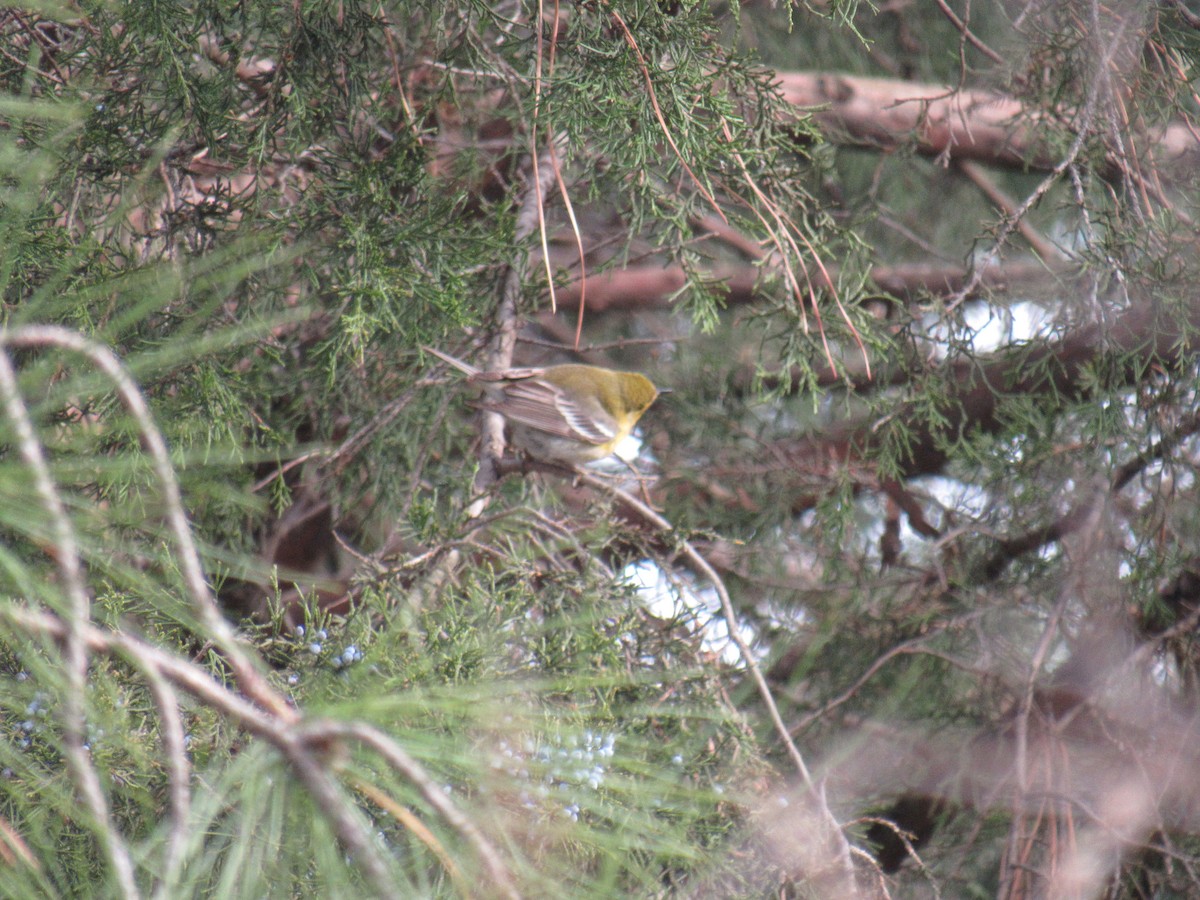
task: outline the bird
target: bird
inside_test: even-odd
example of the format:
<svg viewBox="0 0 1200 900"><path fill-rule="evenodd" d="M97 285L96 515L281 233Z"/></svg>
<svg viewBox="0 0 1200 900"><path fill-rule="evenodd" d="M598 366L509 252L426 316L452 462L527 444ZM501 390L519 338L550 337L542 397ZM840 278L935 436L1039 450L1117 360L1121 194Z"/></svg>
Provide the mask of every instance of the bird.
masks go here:
<svg viewBox="0 0 1200 900"><path fill-rule="evenodd" d="M469 381L481 385L485 391L484 408L500 413L509 423L513 443L535 459L573 465L600 460L612 454L620 442L627 437L645 412L663 392L642 374L589 365L573 364L485 371L434 348L423 345L423 349L467 375Z"/></svg>

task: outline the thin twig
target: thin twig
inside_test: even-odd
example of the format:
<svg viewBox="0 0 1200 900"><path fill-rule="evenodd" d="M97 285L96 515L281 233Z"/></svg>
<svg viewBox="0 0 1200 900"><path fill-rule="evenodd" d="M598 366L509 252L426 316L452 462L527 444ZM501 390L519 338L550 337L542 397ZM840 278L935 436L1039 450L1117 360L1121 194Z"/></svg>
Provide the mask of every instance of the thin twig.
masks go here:
<svg viewBox="0 0 1200 900"><path fill-rule="evenodd" d="M449 876L451 881L462 896L466 897L472 895L471 884L441 840L410 810L401 804L377 786L352 776L349 779L356 791L390 814L434 854Z"/></svg>
<svg viewBox="0 0 1200 900"><path fill-rule="evenodd" d="M1068 511L1051 522L1016 536L1001 539L997 549L985 563L977 568L977 584L998 578L1010 561L1038 549L1053 541L1058 541L1077 530L1085 521L1091 500L1081 504L1074 504ZM1193 412L1183 418L1179 425L1150 447L1120 465L1110 480L1109 494L1116 495L1152 463L1164 458L1188 437L1200 430L1200 412Z"/></svg>
<svg viewBox="0 0 1200 900"><path fill-rule="evenodd" d="M777 227L773 229L756 207L743 198L737 197L762 223L779 253L779 262L796 304L802 322L807 332L807 321L804 304L806 297L811 297L813 311L824 350L831 369L837 371L837 365L831 350L817 299L818 293L806 268L802 268L807 286L807 294L801 291L784 247L778 237L781 233L798 261L804 258L783 214L778 207L755 182L740 152L731 150L744 176L744 181L775 221ZM833 277L812 243L797 228L796 233L809 252L822 276L822 285L827 288L861 353L867 379L871 378L870 361L861 336L842 303ZM723 133L728 144L732 147L734 142L728 123L722 123Z"/></svg>
<svg viewBox="0 0 1200 900"><path fill-rule="evenodd" d="M547 150L541 162L534 167L538 175L527 184L515 221L513 238L519 252L509 264L502 282L494 319L493 341L483 369L494 371L511 368L519 318L518 302L530 256L524 244L538 226L541 204L549 189L554 173ZM505 447L503 414L485 408L480 415L479 466L474 479L475 498L468 504L465 514L467 521L480 520L490 504L492 487L503 475L501 462ZM434 596L456 573L462 562L462 553L454 548L409 592L409 608L420 609L427 598ZM470 542L473 531L463 539Z"/></svg>
<svg viewBox="0 0 1200 900"><path fill-rule="evenodd" d="M19 11L11 11L12 16L19 26L42 51L42 59L47 62L54 69L54 74L46 73L28 64L27 60L14 59L19 65L26 66L49 80L54 81L61 85L67 84L69 79L67 74L58 64L55 58L56 47L37 28L30 25Z"/></svg>
<svg viewBox="0 0 1200 900"><path fill-rule="evenodd" d="M864 685L874 677L882 667L895 658L906 655L924 653L922 645L943 633L949 627L948 623L925 634L920 635L893 647L875 659L861 676L841 694L827 702L821 707L806 714L790 729L789 734L799 735L813 722L826 716L830 712L854 697Z"/></svg>
<svg viewBox="0 0 1200 900"><path fill-rule="evenodd" d="M529 259L525 243L536 229L542 201L548 192L555 172L547 149L538 169L539 179L528 184L516 218L513 237L518 253L509 265L502 284L496 311L493 343L484 368L493 371L511 368L519 318L518 301ZM504 418L500 413L485 409L481 416L481 441L479 453L480 467L474 483L477 498L468 510L468 518L477 518L487 508L487 492L499 477L498 463L504 452Z"/></svg>
<svg viewBox="0 0 1200 900"><path fill-rule="evenodd" d="M980 165L970 160L959 158L954 160L954 166L963 174L998 208L1007 216L1014 216L1018 207L1015 201L1004 191L995 182ZM1053 243L1037 231L1025 216L1016 221L1022 235L1041 259L1047 262L1056 262L1062 259L1063 255Z"/></svg>
<svg viewBox="0 0 1200 900"><path fill-rule="evenodd" d="M545 218L545 196L541 189L542 183L538 146L539 118L542 103L544 43L543 39L544 17L543 0L537 0L534 28L536 34L535 53L535 67L533 85L533 105L530 122L530 160L533 175L532 184L537 195L536 200L537 219L539 238L547 280L552 312L556 312L555 290ZM558 10L556 5L556 19L551 39L551 58L553 58L553 49L557 41L557 16ZM548 142L553 144L553 136Z"/></svg>
<svg viewBox="0 0 1200 900"><path fill-rule="evenodd" d="M824 820L837 846L845 880L843 897L852 898L858 895L848 842L827 803L822 786L815 782L782 717L766 680L751 648L739 632L737 615L723 580L709 562L685 539L676 534L670 522L647 505L621 489L585 472L578 472L576 476L579 481L616 498L664 536L675 536L679 554L711 584L718 597L730 637L739 651L776 732L782 741L811 798Z"/></svg>
<svg viewBox="0 0 1200 900"><path fill-rule="evenodd" d="M284 730L273 743L289 762L293 771L302 782L332 827L345 851L365 873L377 897L401 900L405 896L396 889L394 874L389 868L372 831L358 807L343 793L337 780L330 774L329 765L317 748L323 743L325 732L319 733L303 724Z"/></svg>
<svg viewBox="0 0 1200 900"><path fill-rule="evenodd" d="M623 18L616 10L610 9L609 14L617 24L636 58L644 80L651 106L663 135L678 161L701 195L709 204L720 219L725 220L725 216L718 203L696 175L682 154L671 133L658 100L648 64L630 29Z"/></svg>
<svg viewBox="0 0 1200 900"><path fill-rule="evenodd" d="M1013 802L1013 809L1021 809L1030 794L1029 765L1029 726L1033 712L1037 681L1057 636L1059 628L1073 594L1069 583L1063 586L1058 599L1048 618L1032 655L1015 719L1014 754L1015 783L1016 796ZM1009 833L1007 855L998 896L1007 896L1015 893L1015 887L1023 875L1021 861L1029 848L1021 846L1021 817L1014 817ZM1096 498L1088 513L1089 525L1076 567L1083 564L1082 560L1088 558L1093 535L1103 509L1103 499ZM1032 842L1037 830L1036 826L1030 833L1028 841Z"/></svg>
<svg viewBox="0 0 1200 900"><path fill-rule="evenodd" d="M169 808L167 841L163 856L162 872L153 895L158 900L166 900L175 893L184 859L184 852L189 835L191 803L190 782L190 766L186 754L184 729L176 693L172 686L155 667L142 664L140 658L134 658L133 662L146 680L158 712L162 742L168 777L168 794Z"/></svg>
<svg viewBox="0 0 1200 900"><path fill-rule="evenodd" d="M810 772L783 721L765 678L750 647L741 636L737 626L737 616L726 588L719 574L689 542L675 534L679 544L679 553L710 582L717 594L730 636L737 647L751 674L778 733L783 741L796 768L807 787L812 788L813 783ZM579 472L576 476L579 481L605 493L610 494L636 512L641 519L665 536L674 534L674 526L649 506L618 487L586 472Z"/></svg>
<svg viewBox="0 0 1200 900"><path fill-rule="evenodd" d="M343 739L354 740L374 750L396 771L417 787L423 799L433 809L470 844L484 864L496 893L511 900L521 897L514 884L512 876L502 857L473 822L449 800L441 786L389 736L368 724L360 722L323 721L309 725L318 736L333 735Z"/></svg>
<svg viewBox="0 0 1200 900"><path fill-rule="evenodd" d="M1006 217L995 239L993 253L999 249L1033 207L1054 185L1058 180L1075 162L1089 137L1100 99L1100 79L1094 79L1080 114L1080 122L1074 139L1064 155L1050 172L1014 211ZM977 265L966 285L955 293L946 307L947 312L952 311L974 292L983 278L983 267Z"/></svg>
<svg viewBox="0 0 1200 900"><path fill-rule="evenodd" d="M427 379L420 379L406 391L383 406L369 421L343 440L339 447L331 453L320 465L320 472L329 471L334 475L340 474L345 468L369 442L373 436L390 425L416 396L418 389L428 387L430 383ZM265 485L261 482L255 485L255 491Z"/></svg>
<svg viewBox="0 0 1200 900"><path fill-rule="evenodd" d="M1005 60L1003 56L991 48L970 30L966 22L959 18L944 0L934 0L946 17L960 32L963 38L992 61L1000 65L1005 65Z"/></svg>

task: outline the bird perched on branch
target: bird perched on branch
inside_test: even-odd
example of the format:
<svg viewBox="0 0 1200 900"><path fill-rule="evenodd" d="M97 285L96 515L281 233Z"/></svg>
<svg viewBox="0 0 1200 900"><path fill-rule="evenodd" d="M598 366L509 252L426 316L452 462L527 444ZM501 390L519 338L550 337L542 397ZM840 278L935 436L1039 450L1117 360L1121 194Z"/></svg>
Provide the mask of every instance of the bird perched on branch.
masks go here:
<svg viewBox="0 0 1200 900"><path fill-rule="evenodd" d="M487 372L429 346L423 349L468 375L468 380L485 388L484 408L501 413L509 423L513 442L538 459L576 465L604 458L613 453L619 443L630 434L638 421L661 393L648 378L640 374L581 364L568 364L537 368L515 368Z"/></svg>

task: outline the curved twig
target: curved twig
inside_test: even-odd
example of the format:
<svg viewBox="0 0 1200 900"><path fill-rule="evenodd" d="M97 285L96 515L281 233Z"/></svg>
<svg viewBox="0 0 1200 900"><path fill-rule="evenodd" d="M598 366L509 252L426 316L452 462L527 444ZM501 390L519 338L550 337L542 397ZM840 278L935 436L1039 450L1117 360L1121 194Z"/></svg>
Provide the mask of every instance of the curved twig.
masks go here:
<svg viewBox="0 0 1200 900"><path fill-rule="evenodd" d="M75 332L58 326L37 325L22 327L0 333L0 342L10 346L64 348L83 355L112 381L125 407L134 418L161 489L167 520L176 542L181 572L194 609L206 634L226 657L241 688L247 695L285 721L295 721L299 716L270 685L254 665L228 621L222 616L204 574L198 551L183 508L181 495L165 442L138 387L115 354L110 349Z"/></svg>
<svg viewBox="0 0 1200 900"><path fill-rule="evenodd" d="M328 748L343 740L354 740L374 750L398 773L415 785L428 805L475 850L501 896L512 899L520 896L503 858L472 821L445 794L435 780L390 737L367 723L338 721L327 719L281 723L277 717L228 689L200 667L134 635L105 630L85 622L78 631L92 653L117 653L136 662L235 722L237 726L274 747L284 755L331 822L339 838L363 868L378 896L397 897L390 872L366 824L354 815L354 806L339 792L337 780L329 775ZM18 606L0 604L0 620L24 632L64 639L69 629L59 617Z"/></svg>
<svg viewBox="0 0 1200 900"><path fill-rule="evenodd" d="M63 654L67 680L62 712L64 756L75 788L91 816L90 826L106 853L123 895L132 899L140 896L136 886L133 863L128 850L111 820L107 799L85 744L85 697L89 656L84 632L90 619L90 604L86 589L78 542L64 505L55 485L27 408L20 392L15 371L7 351L9 334L0 332L0 344L6 345L0 353L0 389L5 405L5 413L16 433L19 452L33 475L35 491L50 521L54 545L54 558L67 595L63 629Z"/></svg>
<svg viewBox="0 0 1200 900"><path fill-rule="evenodd" d="M844 878L842 897L853 898L858 896L849 844L824 796L823 787L814 781L808 767L783 720L765 677L751 649L739 632L736 613L729 594L720 575L690 542L674 533L674 526L657 512L625 491L593 475L580 471L575 475L579 481L616 498L664 536L674 535L678 554L711 584L718 597L729 634L744 661L775 730L782 741L814 804L834 840Z"/></svg>

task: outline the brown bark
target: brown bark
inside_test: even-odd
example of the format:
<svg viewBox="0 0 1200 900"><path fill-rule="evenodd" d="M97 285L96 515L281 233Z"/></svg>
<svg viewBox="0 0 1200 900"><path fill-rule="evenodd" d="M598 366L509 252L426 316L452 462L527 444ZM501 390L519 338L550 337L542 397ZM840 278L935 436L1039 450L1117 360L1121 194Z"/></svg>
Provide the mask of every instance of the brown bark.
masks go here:
<svg viewBox="0 0 1200 900"><path fill-rule="evenodd" d="M577 309L582 296L588 313L668 307L676 294L687 284L687 276L682 266L650 264L610 270L578 280L556 290L555 297L558 308ZM709 273L712 280L726 285L728 302L738 304L750 303L757 295L758 269L750 265L731 265L714 269Z"/></svg>
<svg viewBox="0 0 1200 900"><path fill-rule="evenodd" d="M556 305L561 309L576 309L586 286L585 302L588 313L668 308L675 294L686 284L687 276L680 265L646 264L611 270L578 280L555 290ZM970 281L971 273L966 267L941 264L915 263L871 268L870 278L881 292L906 302L924 295L948 296L962 289ZM985 267L978 288L978 292L1004 290L1015 284L1034 284L1060 273L1047 264L1032 262L1014 262ZM729 304L747 304L761 297L757 284L762 271L753 264L719 266L706 274L712 281L724 283ZM815 287L825 286L827 282L815 271L811 275ZM837 280L837 266L827 263L825 267L831 278Z"/></svg>
<svg viewBox="0 0 1200 900"><path fill-rule="evenodd" d="M941 85L828 73L786 72L777 74L783 98L796 107L814 110L813 116L831 142L874 147L888 152L911 143L922 155L976 161L1009 168L1051 170L1060 160L1043 135L1051 123L1044 112L1034 111L1012 96L981 90L958 90ZM1194 164L1200 156L1200 136L1184 123L1174 122L1159 127L1146 136L1157 162L1165 164Z"/></svg>

